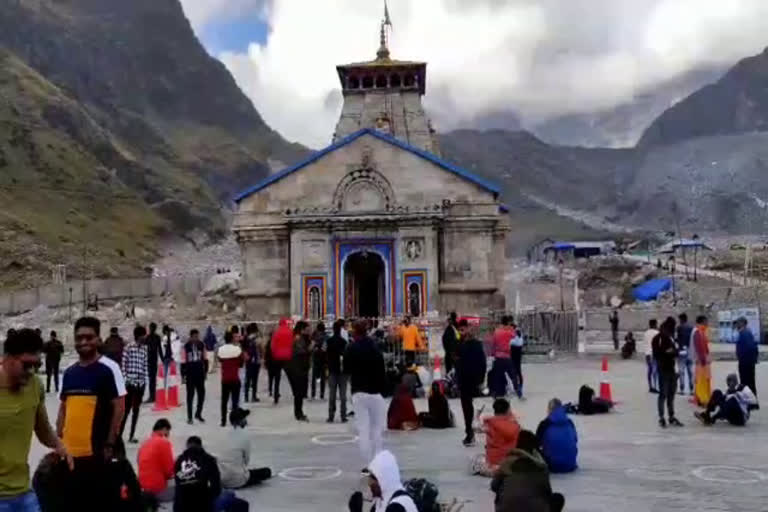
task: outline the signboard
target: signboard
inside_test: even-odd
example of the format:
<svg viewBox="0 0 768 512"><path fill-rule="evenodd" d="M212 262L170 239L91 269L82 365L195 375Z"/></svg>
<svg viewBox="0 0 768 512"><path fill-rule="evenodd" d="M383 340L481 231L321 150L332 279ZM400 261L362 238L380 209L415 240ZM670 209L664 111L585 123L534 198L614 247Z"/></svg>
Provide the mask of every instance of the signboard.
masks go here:
<svg viewBox="0 0 768 512"><path fill-rule="evenodd" d="M726 310L718 312L718 327L719 341L726 343L735 343L739 334L733 327L733 322L740 317L746 318L748 326L753 333L755 338L759 343L761 339L761 328L759 312L758 308L754 307L738 308L730 310Z"/></svg>

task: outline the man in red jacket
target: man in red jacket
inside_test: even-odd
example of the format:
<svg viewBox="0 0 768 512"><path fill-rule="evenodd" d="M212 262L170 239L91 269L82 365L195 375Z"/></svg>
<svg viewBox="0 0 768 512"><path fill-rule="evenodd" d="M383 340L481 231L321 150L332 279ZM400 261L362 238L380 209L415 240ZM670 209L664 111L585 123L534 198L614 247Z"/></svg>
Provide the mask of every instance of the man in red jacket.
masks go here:
<svg viewBox="0 0 768 512"><path fill-rule="evenodd" d="M271 348L274 376L275 379L273 393L274 403L278 404L280 396L280 391L279 393L281 374L290 360L291 362L292 356L293 334L291 327L291 321L287 318L281 318L278 327L273 334L271 341Z"/></svg>
<svg viewBox="0 0 768 512"><path fill-rule="evenodd" d="M173 483L174 477L174 459L172 445L168 438L171 430L170 422L163 417L155 423L151 437L143 443L138 452L138 480L143 491L152 496L159 502L173 502L175 490Z"/></svg>
<svg viewBox="0 0 768 512"><path fill-rule="evenodd" d="M238 410L241 387L239 372L245 361L245 356L240 346L236 343L232 332L228 331L225 335L225 344L220 347L217 352L217 358L220 363L221 369L221 427L226 427L227 423L227 413L228 407L227 403L231 397L232 410Z"/></svg>

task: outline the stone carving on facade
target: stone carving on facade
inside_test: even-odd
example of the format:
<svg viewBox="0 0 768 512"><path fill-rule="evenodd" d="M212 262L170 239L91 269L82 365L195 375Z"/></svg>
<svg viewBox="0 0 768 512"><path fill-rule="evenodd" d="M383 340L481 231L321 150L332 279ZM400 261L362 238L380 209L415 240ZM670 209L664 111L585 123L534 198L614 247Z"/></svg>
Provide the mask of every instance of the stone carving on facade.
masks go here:
<svg viewBox="0 0 768 512"><path fill-rule="evenodd" d="M391 186L385 177L373 169L366 168L350 172L343 178L337 187L333 201L334 207L341 211L351 211L355 212L366 211L391 211L395 205L394 194ZM365 160L365 154L362 159Z"/></svg>
<svg viewBox="0 0 768 512"><path fill-rule="evenodd" d="M320 240L305 240L302 244L302 251L304 262L304 266L308 268L321 268L325 264L326 258L326 245L324 241Z"/></svg>
<svg viewBox="0 0 768 512"><path fill-rule="evenodd" d="M424 249L423 240L419 239L412 239L406 241L404 245L404 254L406 259L410 261L415 261L420 259L424 253Z"/></svg>

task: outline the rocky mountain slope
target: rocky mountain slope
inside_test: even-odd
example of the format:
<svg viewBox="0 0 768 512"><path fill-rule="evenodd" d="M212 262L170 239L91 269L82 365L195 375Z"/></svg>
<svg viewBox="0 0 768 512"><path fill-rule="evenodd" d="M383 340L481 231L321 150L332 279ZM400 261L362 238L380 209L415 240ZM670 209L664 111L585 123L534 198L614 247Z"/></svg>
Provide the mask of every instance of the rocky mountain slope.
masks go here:
<svg viewBox="0 0 768 512"><path fill-rule="evenodd" d="M6 206L0 213L0 268L0 285L17 283L21 275L49 278L51 264L67 264L70 276L78 276L89 270L101 275L135 273L154 258L158 241L169 234L212 239L225 231L220 205L232 192L269 174L268 162L288 162L304 156L306 148L286 142L264 122L221 63L209 56L196 38L177 0L6 0L0 12L0 194ZM90 251L83 265L83 245Z"/></svg>

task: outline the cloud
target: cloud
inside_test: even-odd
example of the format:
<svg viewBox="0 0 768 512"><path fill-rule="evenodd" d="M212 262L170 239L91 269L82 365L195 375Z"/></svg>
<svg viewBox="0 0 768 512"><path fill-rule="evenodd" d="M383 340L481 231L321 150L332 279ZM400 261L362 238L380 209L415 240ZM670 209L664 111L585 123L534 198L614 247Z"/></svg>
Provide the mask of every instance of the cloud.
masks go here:
<svg viewBox="0 0 768 512"><path fill-rule="evenodd" d="M525 123L534 123L563 114L609 108L694 69L711 66L725 66L761 50L768 32L768 0L389 0L394 27L391 44L393 58L427 61L428 67L426 106L439 131L465 126L481 115L512 111ZM195 4L195 26L231 16L237 6L259 4L271 29L265 44L252 43L246 53L224 53L219 56L268 123L288 138L317 148L329 143L341 106L336 64L372 59L378 46L378 25L383 9L378 0L273 0L269 3L252 0L184 0L185 8Z"/></svg>
<svg viewBox="0 0 768 512"><path fill-rule="evenodd" d="M261 16L268 16L268 12L270 4L270 0L181 0L182 5L186 15L193 27L198 31L213 23L219 23L237 19L243 17L251 17L255 13Z"/></svg>

